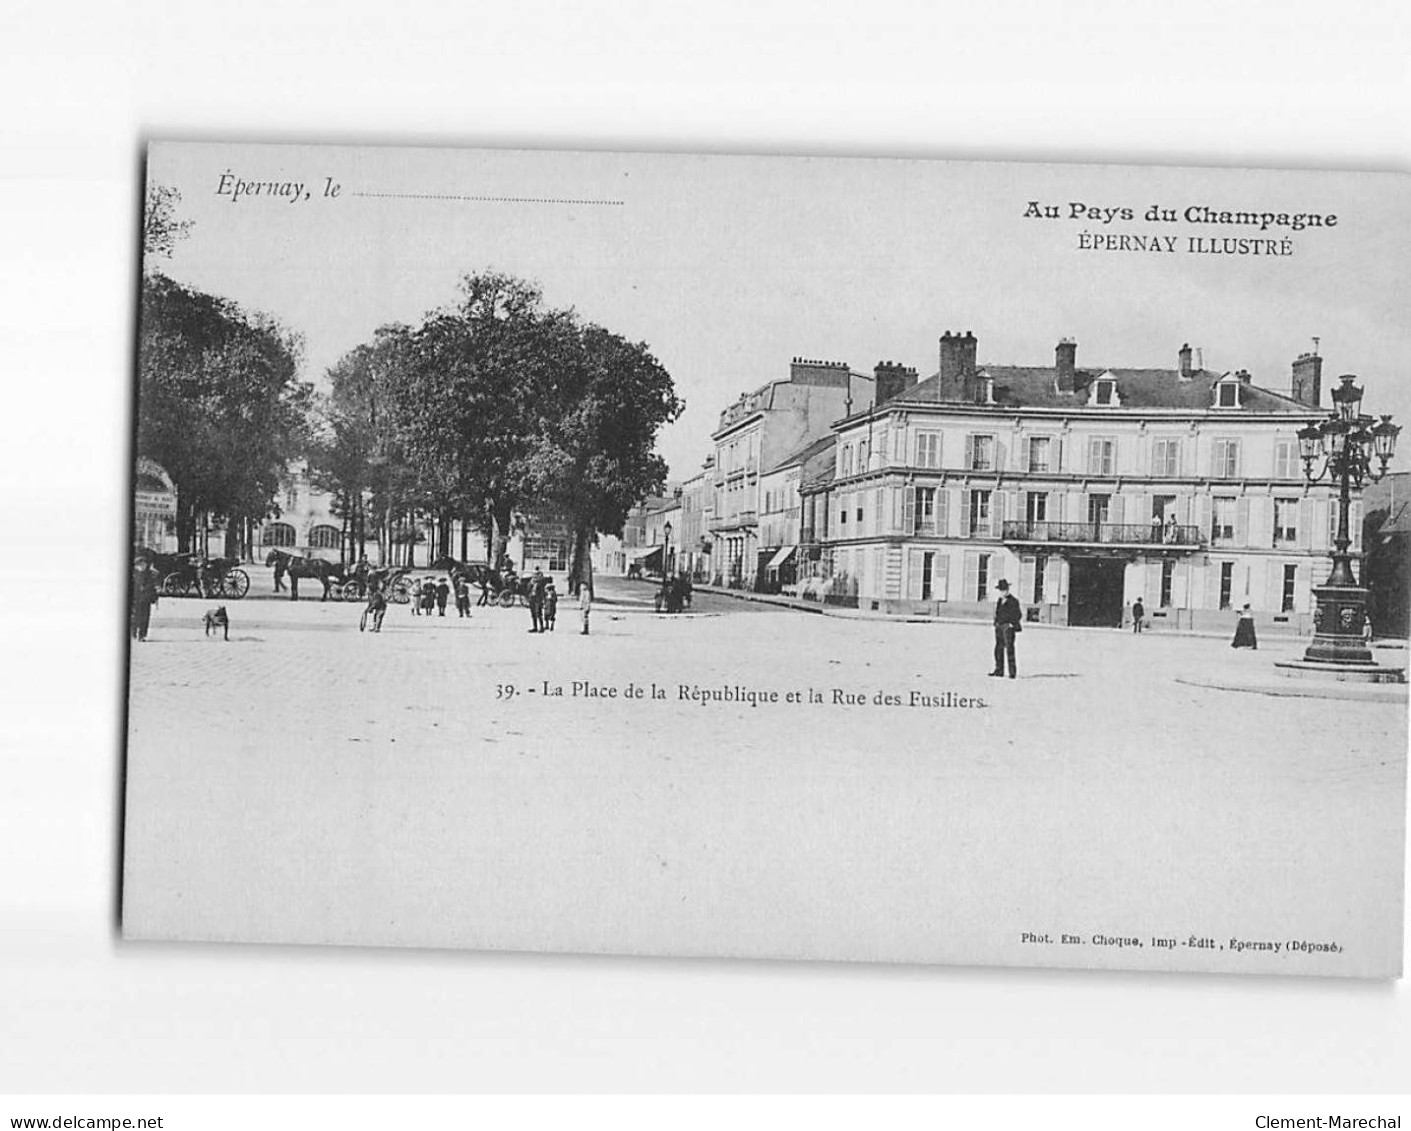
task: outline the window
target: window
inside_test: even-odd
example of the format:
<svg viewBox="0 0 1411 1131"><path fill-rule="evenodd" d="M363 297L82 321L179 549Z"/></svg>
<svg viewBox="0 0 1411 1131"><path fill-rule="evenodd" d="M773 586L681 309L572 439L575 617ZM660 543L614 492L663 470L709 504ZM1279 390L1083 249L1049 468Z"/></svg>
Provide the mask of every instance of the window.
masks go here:
<svg viewBox="0 0 1411 1131"><path fill-rule="evenodd" d="M852 473L853 461L853 450L851 445L844 445L841 450L840 463L840 476L846 477Z"/></svg>
<svg viewBox="0 0 1411 1131"><path fill-rule="evenodd" d="M941 433L930 432L928 433L919 433L916 438L916 454L915 465L919 467L932 468L940 468Z"/></svg>
<svg viewBox="0 0 1411 1131"><path fill-rule="evenodd" d="M1297 539L1297 519L1299 507L1299 500L1292 498L1274 498L1274 544L1294 544Z"/></svg>
<svg viewBox="0 0 1411 1131"><path fill-rule="evenodd" d="M869 456L869 444L867 440L863 439L858 442L857 449L857 469L859 473L865 472L868 468Z"/></svg>
<svg viewBox="0 0 1411 1131"><path fill-rule="evenodd" d="M933 589L932 581L935 553L929 551L923 553L921 575L921 600L932 600Z"/></svg>
<svg viewBox="0 0 1411 1131"><path fill-rule="evenodd" d="M315 526L311 531L309 537L309 544L311 548L320 549L330 549L335 550L339 548L341 541L341 531L336 527L326 524Z"/></svg>
<svg viewBox="0 0 1411 1131"><path fill-rule="evenodd" d="M1221 439L1214 442L1212 474L1214 478L1230 479L1239 477L1240 451L1240 441L1232 439Z"/></svg>
<svg viewBox="0 0 1411 1131"><path fill-rule="evenodd" d="M1298 460L1298 448L1296 442L1289 440L1277 440L1275 448L1275 464L1274 477L1278 479L1296 479L1300 477L1300 470Z"/></svg>
<svg viewBox="0 0 1411 1131"><path fill-rule="evenodd" d="M1028 441L1028 465L1030 472L1043 473L1051 471L1052 441L1051 437L1031 437Z"/></svg>
<svg viewBox="0 0 1411 1131"><path fill-rule="evenodd" d="M1100 540L1100 527L1109 521L1111 496L1106 494L1094 494L1089 496L1088 503L1088 518L1094 529L1093 540Z"/></svg>
<svg viewBox="0 0 1411 1131"><path fill-rule="evenodd" d="M976 435L971 438L972 449L970 465L970 470L981 471L987 471L994 470L995 465L994 456L994 449L995 441L993 436L983 435Z"/></svg>
<svg viewBox="0 0 1411 1131"><path fill-rule="evenodd" d="M937 534L936 519L936 487L921 487L916 489L916 506L914 534Z"/></svg>
<svg viewBox="0 0 1411 1131"><path fill-rule="evenodd" d="M262 536L262 544L266 546L279 547L290 547L296 544L296 533L293 527L286 523L275 522L264 525Z"/></svg>
<svg viewBox="0 0 1411 1131"><path fill-rule="evenodd" d="M1219 608L1223 610L1231 608L1232 596L1234 563L1228 561L1220 563L1219 598Z"/></svg>
<svg viewBox="0 0 1411 1131"><path fill-rule="evenodd" d="M1026 508L1025 513L1026 523L1032 524L1047 522L1047 493L1041 492L1026 492Z"/></svg>
<svg viewBox="0 0 1411 1131"><path fill-rule="evenodd" d="M991 554L983 553L978 556L976 579L976 601L984 601L988 598L989 570Z"/></svg>
<svg viewBox="0 0 1411 1131"><path fill-rule="evenodd" d="M991 510L991 490L970 490L969 528L968 533L972 536L989 536L991 532L990 514ZM988 556L982 554L982 561Z"/></svg>
<svg viewBox="0 0 1411 1131"><path fill-rule="evenodd" d="M1294 611L1295 603L1297 568L1296 564L1285 564L1283 568L1283 578L1281 612L1288 613Z"/></svg>
<svg viewBox="0 0 1411 1131"><path fill-rule="evenodd" d="M1152 475L1156 477L1174 477L1180 475L1180 441L1176 439L1157 439L1153 444Z"/></svg>
<svg viewBox="0 0 1411 1131"><path fill-rule="evenodd" d="M1235 534L1237 500L1230 497L1216 497L1213 501L1213 513L1211 537L1212 541L1233 541Z"/></svg>
<svg viewBox="0 0 1411 1131"><path fill-rule="evenodd" d="M1160 597L1159 605L1163 608L1169 608L1172 604L1173 583L1176 563L1173 558L1164 558L1161 564Z"/></svg>
<svg viewBox="0 0 1411 1131"><path fill-rule="evenodd" d="M1037 604L1044 602L1045 592L1045 575L1048 559L1046 555L1036 555L1034 566L1034 580L1032 594L1032 603Z"/></svg>
<svg viewBox="0 0 1411 1131"><path fill-rule="evenodd" d="M1218 384L1217 407L1239 407L1238 393L1240 388L1237 382L1230 381Z"/></svg>
<svg viewBox="0 0 1411 1131"><path fill-rule="evenodd" d="M1115 452L1115 440L1102 438L1092 438L1089 444L1089 473L1095 475L1110 476L1114 474Z"/></svg>
<svg viewBox="0 0 1411 1131"><path fill-rule="evenodd" d="M1094 399L1096 404L1106 406L1114 403L1115 380L1099 380L1096 384L1096 389Z"/></svg>

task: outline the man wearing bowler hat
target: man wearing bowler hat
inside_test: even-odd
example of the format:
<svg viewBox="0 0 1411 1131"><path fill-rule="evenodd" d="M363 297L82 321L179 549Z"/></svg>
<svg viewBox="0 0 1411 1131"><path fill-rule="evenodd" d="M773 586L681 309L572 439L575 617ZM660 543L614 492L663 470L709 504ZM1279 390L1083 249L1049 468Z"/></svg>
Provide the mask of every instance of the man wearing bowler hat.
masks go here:
<svg viewBox="0 0 1411 1131"><path fill-rule="evenodd" d="M1022 613L1020 603L1009 591L1009 583L1001 578L996 586L1000 594L995 606L994 619L995 644L994 651L994 669L989 674L993 677L1001 677L1005 675L1004 666L1007 658L1009 678L1016 679L1015 636L1021 631Z"/></svg>

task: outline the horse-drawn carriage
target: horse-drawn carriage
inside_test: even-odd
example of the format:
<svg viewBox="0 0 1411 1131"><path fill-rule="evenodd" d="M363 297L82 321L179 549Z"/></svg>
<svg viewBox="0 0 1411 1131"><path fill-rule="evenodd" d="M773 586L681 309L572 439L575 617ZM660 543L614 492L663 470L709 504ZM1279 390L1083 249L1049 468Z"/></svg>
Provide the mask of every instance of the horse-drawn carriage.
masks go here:
<svg viewBox="0 0 1411 1131"><path fill-rule="evenodd" d="M335 587L333 591L336 597L343 600L364 600L375 586L393 603L406 604L411 601L411 585L408 579L409 568L374 568L360 562L350 573L340 586Z"/></svg>
<svg viewBox="0 0 1411 1131"><path fill-rule="evenodd" d="M202 558L197 554L183 553L166 554L144 549L138 552L138 560L146 563L157 573L159 592L165 596L198 596L210 599L222 598L236 600L243 598L249 590L250 582L248 574L239 567L239 558Z"/></svg>
<svg viewBox="0 0 1411 1131"><path fill-rule="evenodd" d="M447 573L453 586L462 579L472 588L488 591L491 602L506 608L515 606L528 607L530 577L517 575L512 569L496 570L481 562L462 562L454 558L442 557L432 564L431 569Z"/></svg>

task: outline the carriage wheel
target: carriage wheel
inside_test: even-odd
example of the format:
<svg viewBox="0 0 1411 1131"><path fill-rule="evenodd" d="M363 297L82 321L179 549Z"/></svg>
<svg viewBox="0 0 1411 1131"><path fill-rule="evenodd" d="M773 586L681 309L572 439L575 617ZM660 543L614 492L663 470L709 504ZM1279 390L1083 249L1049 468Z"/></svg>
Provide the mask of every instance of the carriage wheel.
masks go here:
<svg viewBox="0 0 1411 1131"><path fill-rule="evenodd" d="M409 583L404 580L399 580L392 587L390 598L393 602L400 604L406 604L410 602L411 598L410 587Z"/></svg>
<svg viewBox="0 0 1411 1131"><path fill-rule="evenodd" d="M249 576L243 569L229 569L220 579L218 587L219 595L233 599L238 600L244 597L248 591L250 584Z"/></svg>
<svg viewBox="0 0 1411 1131"><path fill-rule="evenodd" d="M342 599L351 601L361 598L362 594L359 586L357 582L351 580L346 582L340 587L335 587L335 591Z"/></svg>
<svg viewBox="0 0 1411 1131"><path fill-rule="evenodd" d="M163 595L175 597L185 595L188 587L178 573L172 573L165 576L161 581L160 590Z"/></svg>
<svg viewBox="0 0 1411 1131"><path fill-rule="evenodd" d="M527 594L520 593L517 597L517 602L520 608L528 608L530 604Z"/></svg>
<svg viewBox="0 0 1411 1131"><path fill-rule="evenodd" d="M498 604L504 608L510 608L514 606L515 602L515 595L511 590L505 589L496 598Z"/></svg>

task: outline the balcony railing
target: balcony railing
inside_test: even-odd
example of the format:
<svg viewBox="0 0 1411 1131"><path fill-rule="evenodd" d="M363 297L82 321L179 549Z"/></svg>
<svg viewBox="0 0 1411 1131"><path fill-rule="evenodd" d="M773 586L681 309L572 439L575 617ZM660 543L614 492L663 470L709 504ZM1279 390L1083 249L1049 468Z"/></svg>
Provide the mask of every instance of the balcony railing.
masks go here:
<svg viewBox="0 0 1411 1131"><path fill-rule="evenodd" d="M1062 544L1141 545L1161 545L1191 548L1197 548L1203 545L1199 527L1184 525L1120 524L1097 522L1006 521L1003 525L1002 540L1008 542L1041 542Z"/></svg>

